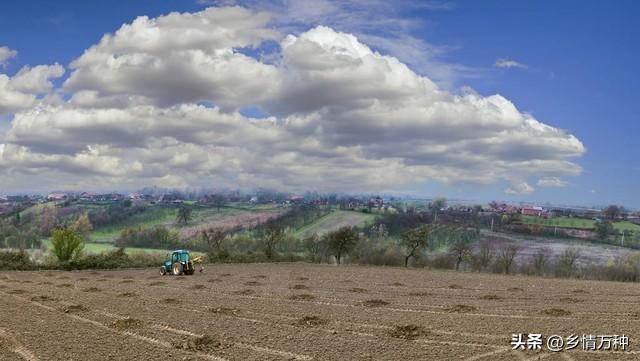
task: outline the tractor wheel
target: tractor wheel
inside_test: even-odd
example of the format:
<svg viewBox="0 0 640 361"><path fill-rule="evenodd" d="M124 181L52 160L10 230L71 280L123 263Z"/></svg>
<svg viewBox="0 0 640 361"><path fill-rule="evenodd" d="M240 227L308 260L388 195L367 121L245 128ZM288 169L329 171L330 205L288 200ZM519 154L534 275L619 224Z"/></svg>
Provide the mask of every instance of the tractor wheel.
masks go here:
<svg viewBox="0 0 640 361"><path fill-rule="evenodd" d="M173 275L182 275L183 273L183 265L179 262L175 262L172 267L172 271Z"/></svg>
<svg viewBox="0 0 640 361"><path fill-rule="evenodd" d="M166 269L163 265L160 270L160 274L163 276L166 275L167 271L166 273Z"/></svg>

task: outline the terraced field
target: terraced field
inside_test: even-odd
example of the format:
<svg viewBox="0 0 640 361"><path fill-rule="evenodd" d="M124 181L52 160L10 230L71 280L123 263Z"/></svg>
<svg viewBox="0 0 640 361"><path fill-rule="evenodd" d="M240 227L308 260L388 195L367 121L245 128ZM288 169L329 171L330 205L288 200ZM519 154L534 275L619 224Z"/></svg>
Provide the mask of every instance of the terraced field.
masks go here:
<svg viewBox="0 0 640 361"><path fill-rule="evenodd" d="M251 265L208 265L204 273L186 277L160 276L156 269L66 272L4 272L0 277L0 360L361 360L638 360L640 349L635 343L640 331L640 284L563 280L394 268L297 264L255 264ZM627 334L630 338L629 352L574 350L555 353L545 351L512 351L510 343L512 333L540 333L544 335L599 334Z"/></svg>
<svg viewBox="0 0 640 361"><path fill-rule="evenodd" d="M368 214L355 211L336 210L319 219L307 226L301 228L294 232L294 236L302 238L315 234L322 235L328 232L333 231L346 226L354 226L361 227L373 222L377 216L374 214Z"/></svg>

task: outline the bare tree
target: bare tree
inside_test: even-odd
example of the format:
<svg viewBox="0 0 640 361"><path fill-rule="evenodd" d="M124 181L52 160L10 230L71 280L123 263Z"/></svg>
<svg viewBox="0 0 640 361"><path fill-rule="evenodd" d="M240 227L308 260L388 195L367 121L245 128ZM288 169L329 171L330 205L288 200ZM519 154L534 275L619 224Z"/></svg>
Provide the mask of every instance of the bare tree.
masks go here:
<svg viewBox="0 0 640 361"><path fill-rule="evenodd" d="M325 257L328 250L327 243L324 238L319 237L315 232L311 235L306 237L303 241L304 246L310 255L313 262L322 262L322 259Z"/></svg>
<svg viewBox="0 0 640 361"><path fill-rule="evenodd" d="M225 196L221 194L216 194L211 197L211 200L214 206L216 206L216 207L219 212L221 208L226 205L227 201Z"/></svg>
<svg viewBox="0 0 640 361"><path fill-rule="evenodd" d="M621 210L619 206L615 205L610 205L604 210L604 214L606 218L610 220L614 220L618 218L621 214Z"/></svg>
<svg viewBox="0 0 640 361"><path fill-rule="evenodd" d="M514 263L516 257L520 250L520 248L518 245L509 243L509 244L502 245L498 251L497 261L501 268L505 274L509 274L510 270Z"/></svg>
<svg viewBox="0 0 640 361"><path fill-rule="evenodd" d="M477 263L480 269L487 269L493 260L495 256L495 251L493 246L489 240L484 240L480 242L478 252L476 256Z"/></svg>
<svg viewBox="0 0 640 361"><path fill-rule="evenodd" d="M534 270L537 275L542 275L544 272L548 262L550 251L548 248L539 248L532 256L532 265Z"/></svg>
<svg viewBox="0 0 640 361"><path fill-rule="evenodd" d="M269 223L265 227L262 233L262 240L265 254L268 259L272 259L275 251L275 247L284 240L285 236L284 230L280 227L274 224Z"/></svg>
<svg viewBox="0 0 640 361"><path fill-rule="evenodd" d="M400 242L401 246L405 249L405 267L408 267L408 263L410 259L416 255L416 253L425 248L428 244L431 233L433 229L431 225L425 225L410 230L404 233L401 238Z"/></svg>
<svg viewBox="0 0 640 361"><path fill-rule="evenodd" d="M176 217L176 222L177 224L186 225L188 224L192 217L192 212L193 210L191 206L186 205L182 205L178 210Z"/></svg>
<svg viewBox="0 0 640 361"><path fill-rule="evenodd" d="M456 263L455 268L458 272L460 264L471 256L471 248L469 243L462 242L458 241L451 245L449 250L455 259Z"/></svg>
<svg viewBox="0 0 640 361"><path fill-rule="evenodd" d="M576 267L576 263L580 255L579 249L573 248L566 248L560 256L556 265L556 274L559 276L569 277L573 275Z"/></svg>
<svg viewBox="0 0 640 361"><path fill-rule="evenodd" d="M211 228L200 231L200 238L207 250L210 255L215 256L219 256L223 248L223 245L228 236L227 232L221 228Z"/></svg>
<svg viewBox="0 0 640 361"><path fill-rule="evenodd" d="M452 254L456 261L456 270L458 270L461 263L466 260L471 256L471 243L479 236L479 232L474 229L459 228L450 230L449 240L452 242L448 251Z"/></svg>
<svg viewBox="0 0 640 361"><path fill-rule="evenodd" d="M339 229L333 232L328 233L325 237L329 248L333 253L336 258L337 263L341 265L341 259L343 255L348 253L352 251L355 247L359 239L358 233L355 227L350 227L346 226Z"/></svg>

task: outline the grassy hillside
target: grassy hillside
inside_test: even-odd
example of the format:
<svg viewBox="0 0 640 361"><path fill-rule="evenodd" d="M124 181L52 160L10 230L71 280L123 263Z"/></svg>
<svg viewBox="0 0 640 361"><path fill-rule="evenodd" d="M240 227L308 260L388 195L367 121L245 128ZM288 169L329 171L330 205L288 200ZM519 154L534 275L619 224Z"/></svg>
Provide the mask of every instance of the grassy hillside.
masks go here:
<svg viewBox="0 0 640 361"><path fill-rule="evenodd" d="M345 226L362 226L368 223L372 223L376 217L376 215L353 211L335 210L311 224L296 230L293 235L297 237L304 237L316 233L319 235L338 229Z"/></svg>
<svg viewBox="0 0 640 361"><path fill-rule="evenodd" d="M99 254L105 252L112 251L118 249L113 244L107 243L98 243L90 242L85 244L84 253L89 254ZM165 254L174 250L172 249L167 249L143 248L129 247L125 249L125 253L130 254L140 252ZM51 250L51 242L48 238L47 240L43 240L43 247L46 247L47 250ZM197 255L201 255L204 253L198 252L191 252L192 254Z"/></svg>
<svg viewBox="0 0 640 361"><path fill-rule="evenodd" d="M168 208L157 206L150 207L142 213L133 215L124 222L114 225L103 227L98 227L93 230L90 235L91 242L112 243L119 235L123 229L133 227L149 227L160 224L169 224L175 221L177 210L174 208Z"/></svg>
<svg viewBox="0 0 640 361"><path fill-rule="evenodd" d="M538 224L551 227L556 226L562 228L571 228L590 229L594 228L595 220L565 217L558 217L546 219L541 217L521 215L521 222L525 224ZM637 232L640 231L640 226L627 221L613 222L614 228L620 231L624 230Z"/></svg>

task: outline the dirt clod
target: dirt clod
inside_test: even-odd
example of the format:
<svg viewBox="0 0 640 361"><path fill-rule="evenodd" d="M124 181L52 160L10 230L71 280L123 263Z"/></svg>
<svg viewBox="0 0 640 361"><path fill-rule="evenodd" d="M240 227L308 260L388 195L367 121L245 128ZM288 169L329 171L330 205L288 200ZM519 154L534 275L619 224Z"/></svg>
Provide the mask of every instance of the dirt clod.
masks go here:
<svg viewBox="0 0 640 361"><path fill-rule="evenodd" d="M112 327L121 330L135 329L143 327L143 321L138 319L127 317L128 318L119 319L112 323Z"/></svg>
<svg viewBox="0 0 640 361"><path fill-rule="evenodd" d="M230 346L209 335L204 335L200 337L192 337L185 341L174 345L176 348L189 351L211 352Z"/></svg>
<svg viewBox="0 0 640 361"><path fill-rule="evenodd" d="M245 282L244 285L249 286L258 286L262 285L262 283L255 281L247 281L249 282Z"/></svg>
<svg viewBox="0 0 640 361"><path fill-rule="evenodd" d="M73 304L66 306L63 310L63 312L68 313L73 313L86 311L89 309L88 308L80 304Z"/></svg>
<svg viewBox="0 0 640 361"><path fill-rule="evenodd" d="M58 301L59 299L57 298L45 295L38 295L40 296L35 296L31 298L31 301L39 302L54 301Z"/></svg>
<svg viewBox="0 0 640 361"><path fill-rule="evenodd" d="M91 293L102 292L102 290L98 288L94 287L90 287L82 289L83 292L87 292Z"/></svg>
<svg viewBox="0 0 640 361"><path fill-rule="evenodd" d="M485 300L500 300L503 298L499 296L494 294L488 294L480 297L480 299Z"/></svg>
<svg viewBox="0 0 640 361"><path fill-rule="evenodd" d="M297 325L307 327L313 327L323 325L328 323L328 321L317 316L304 316L296 322Z"/></svg>
<svg viewBox="0 0 640 361"><path fill-rule="evenodd" d="M159 286L164 285L167 283L160 281L155 281L157 282L153 282L149 283L149 286Z"/></svg>
<svg viewBox="0 0 640 361"><path fill-rule="evenodd" d="M73 285L68 283L64 283L62 284L58 284L57 287L60 288L73 288Z"/></svg>
<svg viewBox="0 0 640 361"><path fill-rule="evenodd" d="M255 291L249 289L245 289L243 290L235 291L234 294L239 295L251 295L255 293Z"/></svg>
<svg viewBox="0 0 640 361"><path fill-rule="evenodd" d="M371 300L367 300L362 303L364 307L378 307L382 306L389 305L389 302L379 299L369 299Z"/></svg>
<svg viewBox="0 0 640 361"><path fill-rule="evenodd" d="M7 292L10 294L16 295L20 295L28 293L28 291L20 289L14 289Z"/></svg>
<svg viewBox="0 0 640 361"><path fill-rule="evenodd" d="M561 302L568 303L579 303L583 301L580 299L575 298L571 297L564 297L559 299Z"/></svg>
<svg viewBox="0 0 640 361"><path fill-rule="evenodd" d="M430 292L426 291L421 291L417 292L412 292L408 294L411 296L418 296L423 297L430 296L434 295Z"/></svg>
<svg viewBox="0 0 640 361"><path fill-rule="evenodd" d="M316 297L310 294L295 294L288 297L288 298L292 300L312 300Z"/></svg>
<svg viewBox="0 0 640 361"><path fill-rule="evenodd" d="M457 304L457 305L452 306L445 309L446 312L453 313L467 313L474 312L478 309L474 306L465 305L461 304Z"/></svg>
<svg viewBox="0 0 640 361"><path fill-rule="evenodd" d="M239 314L240 310L235 308L223 307L211 307L213 308L209 308L209 311L216 314L235 315Z"/></svg>
<svg viewBox="0 0 640 361"><path fill-rule="evenodd" d="M517 287L511 287L513 288L508 288L507 291L512 292L523 292L525 291L521 288Z"/></svg>
<svg viewBox="0 0 640 361"><path fill-rule="evenodd" d="M414 340L427 335L428 331L422 326L410 324L408 325L397 325L392 328L394 329L389 330L388 334L392 337L409 340Z"/></svg>
<svg viewBox="0 0 640 361"><path fill-rule="evenodd" d="M571 312L563 309L557 308L549 308L551 309L546 309L541 311L542 314L549 316L556 317L560 317L567 316L571 314Z"/></svg>
<svg viewBox="0 0 640 361"><path fill-rule="evenodd" d="M198 290L204 289L205 287L205 285L201 284L196 284L192 286L191 289Z"/></svg>
<svg viewBox="0 0 640 361"><path fill-rule="evenodd" d="M297 284L292 286L291 285L290 289L299 290L304 290L309 289L309 287L305 285L301 284Z"/></svg>
<svg viewBox="0 0 640 361"><path fill-rule="evenodd" d="M367 293L368 291L367 289L355 287L348 290L351 292L356 293Z"/></svg>
<svg viewBox="0 0 640 361"><path fill-rule="evenodd" d="M457 284L452 284L447 287L450 289L462 289L463 287Z"/></svg>
<svg viewBox="0 0 640 361"><path fill-rule="evenodd" d="M118 297L136 297L137 295L136 293L130 292L126 292L118 294Z"/></svg>

